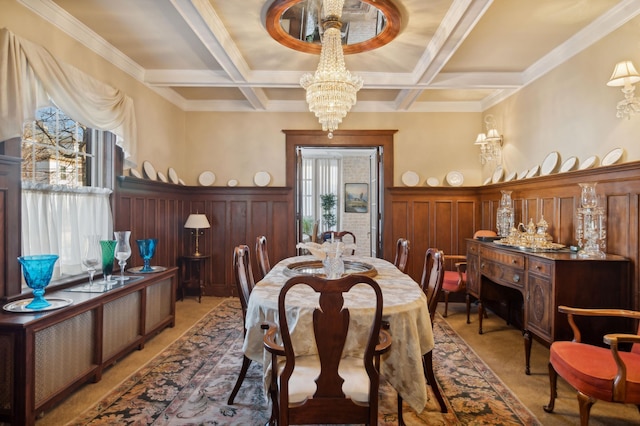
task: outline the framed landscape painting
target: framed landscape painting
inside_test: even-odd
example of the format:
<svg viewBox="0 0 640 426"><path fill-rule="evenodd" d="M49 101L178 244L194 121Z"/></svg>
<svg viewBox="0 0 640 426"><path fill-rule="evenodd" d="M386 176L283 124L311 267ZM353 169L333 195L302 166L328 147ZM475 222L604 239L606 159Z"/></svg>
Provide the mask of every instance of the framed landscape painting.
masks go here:
<svg viewBox="0 0 640 426"><path fill-rule="evenodd" d="M350 213L368 213L369 184L368 183L345 183L345 212Z"/></svg>

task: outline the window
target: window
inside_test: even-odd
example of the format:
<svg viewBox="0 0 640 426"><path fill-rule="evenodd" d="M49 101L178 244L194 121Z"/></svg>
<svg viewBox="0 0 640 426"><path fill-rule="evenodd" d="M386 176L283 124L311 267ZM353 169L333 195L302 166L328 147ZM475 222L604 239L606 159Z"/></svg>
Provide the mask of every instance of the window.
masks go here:
<svg viewBox="0 0 640 426"><path fill-rule="evenodd" d="M108 150L104 148L105 132L90 129L72 119L54 105L37 110L35 121L25 123L23 130L22 147L22 255L57 254L59 258L54 273L54 280L83 273L81 262L81 248L86 235L98 235L100 239L113 239L110 200L111 188L105 188L104 170L112 169L111 156L105 154Z"/></svg>

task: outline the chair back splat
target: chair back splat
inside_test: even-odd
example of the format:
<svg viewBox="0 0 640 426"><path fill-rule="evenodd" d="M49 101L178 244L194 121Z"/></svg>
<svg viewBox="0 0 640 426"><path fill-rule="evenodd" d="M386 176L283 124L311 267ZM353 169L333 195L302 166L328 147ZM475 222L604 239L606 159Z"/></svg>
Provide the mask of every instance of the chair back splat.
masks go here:
<svg viewBox="0 0 640 426"><path fill-rule="evenodd" d="M410 250L410 244L409 240L402 238L397 239L397 244L395 257L394 264L401 272L405 273L408 266L408 262Z"/></svg>
<svg viewBox="0 0 640 426"><path fill-rule="evenodd" d="M330 241L333 236L334 241L340 241L346 244L356 244L356 238L355 234L349 231L327 231L322 234L322 242ZM355 249L350 252L351 256L355 254ZM349 254L348 252L344 254Z"/></svg>
<svg viewBox="0 0 640 426"><path fill-rule="evenodd" d="M267 246L267 240L265 236L258 236L256 239L256 245L255 250L258 264L261 275L260 279L264 278L271 269L270 263Z"/></svg>
<svg viewBox="0 0 640 426"><path fill-rule="evenodd" d="M324 423L328 424L363 423L377 425L378 405L379 372L377 368L380 354L389 349L392 338L386 330L381 330L382 306L382 293L376 281L369 277L358 275L349 275L334 281L312 276L297 276L288 280L281 290L278 301L278 326L271 325L264 338L265 347L272 355L272 366L277 366L278 374L272 374L270 392L279 425ZM289 323L292 315L287 315L286 297L294 289L299 292L305 288L310 288L319 295L319 306L312 311L313 332L318 354L296 353L290 330L294 325ZM362 284L370 287L372 296L376 301L370 324L366 325L367 339L363 347L356 348L343 356L349 328L350 311L344 305L344 295L357 285L360 290ZM304 321L301 314L294 329L301 327L300 321ZM277 344L276 335L282 338L282 345ZM285 358L278 363L278 356Z"/></svg>

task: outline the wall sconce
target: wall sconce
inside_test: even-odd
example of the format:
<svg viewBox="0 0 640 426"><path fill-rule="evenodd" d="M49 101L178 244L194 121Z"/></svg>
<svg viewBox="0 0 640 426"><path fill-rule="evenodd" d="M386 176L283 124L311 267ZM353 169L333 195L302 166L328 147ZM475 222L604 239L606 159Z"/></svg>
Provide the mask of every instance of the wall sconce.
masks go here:
<svg viewBox="0 0 640 426"><path fill-rule="evenodd" d="M640 99L634 97L635 88L634 84L640 81L640 77L632 61L624 61L616 64L612 75L607 83L608 86L615 87L622 87L622 92L624 93L625 99L617 103L617 111L616 116L619 118L629 118L634 114L640 112Z"/></svg>
<svg viewBox="0 0 640 426"><path fill-rule="evenodd" d="M484 119L486 130L487 128L487 133L479 133L474 144L479 145L481 150L480 157L481 164L484 165L489 162L494 162L497 164L501 164L502 149L503 139L496 127L495 117L489 113Z"/></svg>
<svg viewBox="0 0 640 426"><path fill-rule="evenodd" d="M210 224L207 218L204 214L190 214L183 228L193 229L192 234L196 235L195 236L195 251L193 256L199 256L203 255L199 252L199 236L201 232L200 229L210 228Z"/></svg>

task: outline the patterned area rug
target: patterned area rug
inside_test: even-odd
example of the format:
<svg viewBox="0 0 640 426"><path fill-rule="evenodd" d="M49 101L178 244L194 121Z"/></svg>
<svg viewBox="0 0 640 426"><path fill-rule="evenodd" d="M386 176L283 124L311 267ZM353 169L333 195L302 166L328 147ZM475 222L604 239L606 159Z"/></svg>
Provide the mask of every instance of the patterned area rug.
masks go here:
<svg viewBox="0 0 640 426"><path fill-rule="evenodd" d="M225 404L235 382L242 360L242 315L238 299L229 299L224 301L163 352L122 383L103 400L69 424L76 425L264 425L269 418L270 408L263 394L261 366L253 362L233 406ZM415 413L408 405L402 410L407 425L540 425L534 416L439 315L433 325L436 344L434 355L434 369L450 412L442 415L431 392L428 405L422 413ZM380 390L379 425L397 425L396 394L389 384L383 383Z"/></svg>

